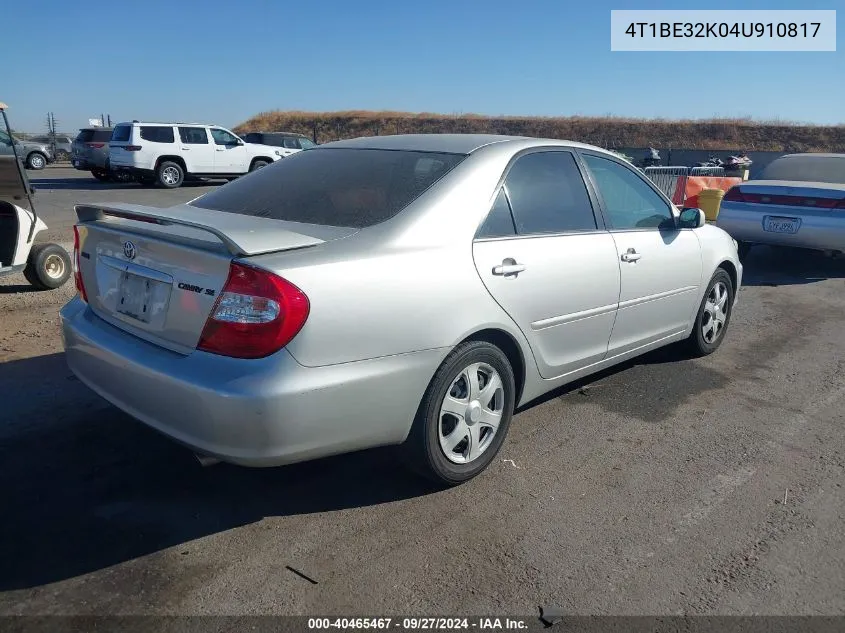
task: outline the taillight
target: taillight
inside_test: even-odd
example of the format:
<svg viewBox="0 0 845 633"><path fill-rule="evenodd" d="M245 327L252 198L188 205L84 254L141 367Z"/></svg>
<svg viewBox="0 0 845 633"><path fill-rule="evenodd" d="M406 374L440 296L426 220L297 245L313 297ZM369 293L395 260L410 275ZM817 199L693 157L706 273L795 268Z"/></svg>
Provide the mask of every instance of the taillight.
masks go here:
<svg viewBox="0 0 845 633"><path fill-rule="evenodd" d="M106 144L102 143L94 143L88 142L90 143L86 143L86 146L90 148L99 149L101 148Z"/></svg>
<svg viewBox="0 0 845 633"><path fill-rule="evenodd" d="M739 186L734 186L729 189L724 196L723 201L741 202L745 201L741 190Z"/></svg>
<svg viewBox="0 0 845 633"><path fill-rule="evenodd" d="M76 288L81 299L87 303L87 295L82 278L80 264L80 241L78 228L75 224L73 227L74 237L74 244L73 248L74 254L74 277Z"/></svg>
<svg viewBox="0 0 845 633"><path fill-rule="evenodd" d="M123 149L127 151L132 151L132 152L136 151L140 151L143 147L139 145L125 145L127 146L123 146Z"/></svg>
<svg viewBox="0 0 845 633"><path fill-rule="evenodd" d="M310 305L307 297L300 289L277 275L242 263L232 262L227 280L216 301L204 328L197 346L199 350L236 358L261 358L271 355L285 346L299 333L309 315Z"/></svg>

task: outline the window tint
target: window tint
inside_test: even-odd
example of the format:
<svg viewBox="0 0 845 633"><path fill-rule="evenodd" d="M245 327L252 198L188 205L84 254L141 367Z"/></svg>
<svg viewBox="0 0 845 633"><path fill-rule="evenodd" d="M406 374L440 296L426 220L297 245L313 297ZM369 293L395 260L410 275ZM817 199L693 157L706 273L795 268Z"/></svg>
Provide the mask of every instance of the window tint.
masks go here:
<svg viewBox="0 0 845 633"><path fill-rule="evenodd" d="M209 193L192 202L192 206L245 215L312 224L361 228L372 226L395 216L464 159L465 155L402 151L330 148L296 153Z"/></svg>
<svg viewBox="0 0 845 633"><path fill-rule="evenodd" d="M231 145L236 143L238 139L232 134L228 132L221 129L213 128L210 131L216 145Z"/></svg>
<svg viewBox="0 0 845 633"><path fill-rule="evenodd" d="M174 135L173 128L169 126L142 126L140 129L140 138L146 141L161 143L174 143Z"/></svg>
<svg viewBox="0 0 845 633"><path fill-rule="evenodd" d="M631 169L610 160L589 155L583 155L584 159L590 169L603 200L608 219L613 229L666 228L674 225L673 215L666 201L660 196Z"/></svg>
<svg viewBox="0 0 845 633"><path fill-rule="evenodd" d="M209 144L206 129L201 127L179 127L179 132L182 143L187 144Z"/></svg>
<svg viewBox="0 0 845 633"><path fill-rule="evenodd" d="M262 133L249 133L244 136L243 139L245 142L255 144L269 144Z"/></svg>
<svg viewBox="0 0 845 633"><path fill-rule="evenodd" d="M114 129L110 140L114 142L125 142L129 141L131 129L131 125L117 125Z"/></svg>
<svg viewBox="0 0 845 633"><path fill-rule="evenodd" d="M508 173L505 184L512 207L517 232L521 234L552 233L575 231L595 230L597 226L585 184L572 154L568 152L555 151L532 153L518 158Z"/></svg>
<svg viewBox="0 0 845 633"><path fill-rule="evenodd" d="M112 132L108 130L93 130L91 136L89 140L95 142L101 142L106 143L110 141L112 134Z"/></svg>
<svg viewBox="0 0 845 633"><path fill-rule="evenodd" d="M516 232L509 204L503 188L499 192L484 222L478 232L477 238L489 238L510 236L516 234Z"/></svg>
<svg viewBox="0 0 845 633"><path fill-rule="evenodd" d="M89 142L92 138L94 134L94 130L80 130L79 134L77 135L76 140L80 142ZM109 133L109 138L111 138L111 133Z"/></svg>

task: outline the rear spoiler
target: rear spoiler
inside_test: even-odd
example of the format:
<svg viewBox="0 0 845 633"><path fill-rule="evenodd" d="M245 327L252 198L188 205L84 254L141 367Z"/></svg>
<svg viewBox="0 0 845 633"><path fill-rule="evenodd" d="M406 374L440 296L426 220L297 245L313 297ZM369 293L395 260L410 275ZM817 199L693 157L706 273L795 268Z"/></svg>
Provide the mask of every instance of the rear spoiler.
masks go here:
<svg viewBox="0 0 845 633"><path fill-rule="evenodd" d="M104 221L111 217L166 226L176 225L189 227L212 234L221 241L233 256L250 256L317 245L332 240L349 236L358 230L353 228L323 226L285 221L198 208L185 204L168 208L161 208L119 203L118 204L74 205L80 223Z"/></svg>

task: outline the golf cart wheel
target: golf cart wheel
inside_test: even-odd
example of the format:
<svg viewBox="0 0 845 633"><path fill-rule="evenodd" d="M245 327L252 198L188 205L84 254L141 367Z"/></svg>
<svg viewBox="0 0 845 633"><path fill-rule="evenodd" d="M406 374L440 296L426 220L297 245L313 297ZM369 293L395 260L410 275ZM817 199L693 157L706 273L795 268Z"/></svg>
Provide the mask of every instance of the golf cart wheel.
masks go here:
<svg viewBox="0 0 845 633"><path fill-rule="evenodd" d="M156 171L157 180L160 185L165 188L177 188L181 186L184 180L184 171L180 164L170 161L163 161L158 167Z"/></svg>
<svg viewBox="0 0 845 633"><path fill-rule="evenodd" d="M33 246L23 273L29 283L39 290L51 290L61 287L69 278L72 273L72 266L69 254L62 248L55 244L41 244Z"/></svg>
<svg viewBox="0 0 845 633"><path fill-rule="evenodd" d="M111 177L110 173L104 170L92 170L92 175L99 181L103 182L110 181Z"/></svg>
<svg viewBox="0 0 845 633"><path fill-rule="evenodd" d="M41 170L45 168L47 164L47 159L44 155L39 152L32 152L27 158L27 168L34 170Z"/></svg>

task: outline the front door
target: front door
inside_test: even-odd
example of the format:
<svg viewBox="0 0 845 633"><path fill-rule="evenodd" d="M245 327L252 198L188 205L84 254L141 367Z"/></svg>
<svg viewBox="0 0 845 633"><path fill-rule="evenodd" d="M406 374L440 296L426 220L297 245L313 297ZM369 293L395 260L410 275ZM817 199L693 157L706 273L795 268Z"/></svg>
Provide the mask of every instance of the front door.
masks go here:
<svg viewBox="0 0 845 633"><path fill-rule="evenodd" d="M615 244L616 256L621 275L621 288L618 311L609 345L608 357L616 356L682 332L689 327L700 299L702 267L700 243L693 229L678 229L673 206L631 166L604 156L583 152L582 157L588 168L602 203L606 221Z"/></svg>
<svg viewBox="0 0 845 633"><path fill-rule="evenodd" d="M207 129L203 127L194 127L180 126L178 131L180 136L182 154L190 172L200 174L209 174L214 173L216 152L215 147L210 141Z"/></svg>
<svg viewBox="0 0 845 633"><path fill-rule="evenodd" d="M583 178L572 153L568 151L543 150L529 153L517 158L510 168L488 216L473 244L473 255L477 270L488 291L520 328L530 345L542 377L551 378L567 374L600 361L605 357L618 302L620 279L613 238L598 222Z"/></svg>
<svg viewBox="0 0 845 633"><path fill-rule="evenodd" d="M214 142L215 154L214 173L221 174L235 174L246 173L249 169L249 162L246 148L241 140L233 134L220 128L210 128L210 132Z"/></svg>

